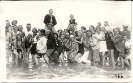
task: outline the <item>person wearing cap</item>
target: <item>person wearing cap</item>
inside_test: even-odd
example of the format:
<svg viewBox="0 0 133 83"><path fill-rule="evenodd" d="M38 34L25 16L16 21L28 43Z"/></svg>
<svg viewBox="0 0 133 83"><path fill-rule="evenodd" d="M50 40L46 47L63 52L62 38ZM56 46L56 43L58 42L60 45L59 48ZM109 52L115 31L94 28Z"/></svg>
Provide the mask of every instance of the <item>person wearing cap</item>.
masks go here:
<svg viewBox="0 0 133 83"><path fill-rule="evenodd" d="M51 31L54 33L57 33L54 26L58 23L57 22L55 16L53 14L53 9L50 9L49 11L49 15L48 13L44 18L44 21L43 21L45 25L45 30L48 31L50 30Z"/></svg>
<svg viewBox="0 0 133 83"><path fill-rule="evenodd" d="M130 34L131 36L129 29L128 31L128 26L123 26L123 30L122 35L125 36L125 34L128 38L129 40L130 38Z"/></svg>
<svg viewBox="0 0 133 83"><path fill-rule="evenodd" d="M40 31L41 34L39 40L37 42L37 56L38 54L39 58L42 58L43 57L46 63L49 64L49 59L46 53L47 49L47 40L45 36L45 31L46 30L42 29Z"/></svg>
<svg viewBox="0 0 133 83"><path fill-rule="evenodd" d="M13 20L12 23L13 26L17 26L18 21L17 20Z"/></svg>

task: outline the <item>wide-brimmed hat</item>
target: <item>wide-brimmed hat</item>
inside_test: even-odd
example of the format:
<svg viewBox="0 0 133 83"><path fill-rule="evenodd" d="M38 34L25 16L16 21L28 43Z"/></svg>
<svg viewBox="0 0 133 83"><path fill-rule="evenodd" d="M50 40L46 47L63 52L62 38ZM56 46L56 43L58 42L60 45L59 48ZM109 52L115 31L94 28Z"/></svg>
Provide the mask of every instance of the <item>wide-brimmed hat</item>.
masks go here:
<svg viewBox="0 0 133 83"><path fill-rule="evenodd" d="M15 21L17 25L17 20L13 20L12 22L12 26L13 25Z"/></svg>

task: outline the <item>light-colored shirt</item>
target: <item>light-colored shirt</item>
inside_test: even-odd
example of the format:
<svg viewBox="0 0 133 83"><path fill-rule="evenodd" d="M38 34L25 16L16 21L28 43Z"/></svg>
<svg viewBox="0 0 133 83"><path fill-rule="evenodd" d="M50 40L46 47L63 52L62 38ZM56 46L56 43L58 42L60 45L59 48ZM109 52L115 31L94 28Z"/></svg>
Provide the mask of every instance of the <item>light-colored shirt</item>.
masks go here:
<svg viewBox="0 0 133 83"><path fill-rule="evenodd" d="M38 53L45 53L47 49L46 43L47 45L47 41L46 37L43 36L42 38L41 36L37 42L37 50L39 50Z"/></svg>
<svg viewBox="0 0 133 83"><path fill-rule="evenodd" d="M107 26L104 28L108 31L109 31L113 32L113 28L109 27L111 26Z"/></svg>
<svg viewBox="0 0 133 83"><path fill-rule="evenodd" d="M32 31L27 31L26 29L25 34L26 38L28 35L29 34L33 35L31 34L33 34Z"/></svg>
<svg viewBox="0 0 133 83"><path fill-rule="evenodd" d="M99 49L101 47L99 46L99 41L95 37L97 37L98 36L98 34L96 34L94 35L90 38L90 41L91 41L91 46L93 50ZM96 36L94 37L94 36Z"/></svg>

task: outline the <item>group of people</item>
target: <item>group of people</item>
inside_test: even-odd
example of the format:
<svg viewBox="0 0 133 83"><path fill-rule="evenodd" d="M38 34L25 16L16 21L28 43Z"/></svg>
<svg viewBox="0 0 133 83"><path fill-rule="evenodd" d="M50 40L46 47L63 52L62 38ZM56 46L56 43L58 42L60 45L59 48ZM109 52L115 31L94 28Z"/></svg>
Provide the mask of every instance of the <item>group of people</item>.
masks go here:
<svg viewBox="0 0 133 83"><path fill-rule="evenodd" d="M48 14L45 16L44 20L45 28L43 29L35 28L31 29L31 24L27 24L26 26L26 30L23 30L23 26L21 25L17 25L18 20L15 20L10 23L10 21L6 20L5 32L6 36L6 47L7 61L9 64L9 60L10 56L12 59L12 63L16 65L29 62L29 56L31 53L33 63L38 66L40 58L43 58L46 64L57 64L64 65L64 63L88 63L92 65L90 66L104 66L102 67L108 66L112 66L113 69L117 69L115 68L119 66L122 68L127 67L131 67L131 56L130 49L131 51L130 31L128 30L128 26L123 26L123 31L121 31L119 27L114 28L109 26L109 24L106 20L104 23L104 26L100 26L102 25L99 21L95 27L92 25L89 26L89 28L82 26L80 30L77 30L77 23L74 17L71 13L70 17L69 24L67 28L63 30L59 29L61 30L56 31L55 27L54 27L57 23L55 16L53 15L53 11L54 10L50 9Z"/></svg>

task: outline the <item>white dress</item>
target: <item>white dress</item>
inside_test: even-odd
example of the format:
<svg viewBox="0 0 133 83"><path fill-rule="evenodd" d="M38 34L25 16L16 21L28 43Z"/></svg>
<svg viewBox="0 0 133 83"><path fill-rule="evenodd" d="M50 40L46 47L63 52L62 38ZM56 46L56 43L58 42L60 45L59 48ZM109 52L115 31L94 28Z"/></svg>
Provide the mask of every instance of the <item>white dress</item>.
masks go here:
<svg viewBox="0 0 133 83"><path fill-rule="evenodd" d="M47 45L47 39L43 36L44 37L40 37L40 38L37 42L37 47L38 53L45 53L47 49L46 43Z"/></svg>
<svg viewBox="0 0 133 83"><path fill-rule="evenodd" d="M107 47L106 42L104 39L103 41L99 41L100 48L100 52L104 52L107 51ZM104 32L100 32L99 36L98 37L99 39L103 39L101 38L105 37L105 33Z"/></svg>

